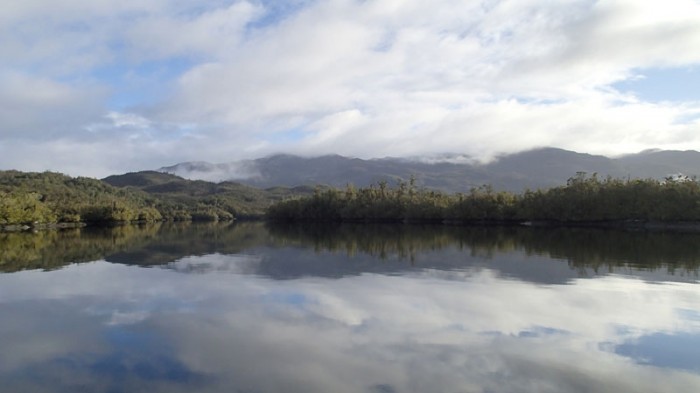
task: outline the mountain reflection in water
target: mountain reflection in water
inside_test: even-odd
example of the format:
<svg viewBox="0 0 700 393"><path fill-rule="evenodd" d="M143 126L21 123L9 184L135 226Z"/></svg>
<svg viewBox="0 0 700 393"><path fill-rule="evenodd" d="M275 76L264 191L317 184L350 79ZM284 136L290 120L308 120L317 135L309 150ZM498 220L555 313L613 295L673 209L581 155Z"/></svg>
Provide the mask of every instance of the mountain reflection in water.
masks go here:
<svg viewBox="0 0 700 393"><path fill-rule="evenodd" d="M661 392L695 391L700 384L700 355L694 350L700 342L700 292L697 285L700 256L700 235L592 230L382 225L303 226L268 226L258 223L235 224L171 224L0 235L0 300L0 382L6 391L301 392Z"/></svg>

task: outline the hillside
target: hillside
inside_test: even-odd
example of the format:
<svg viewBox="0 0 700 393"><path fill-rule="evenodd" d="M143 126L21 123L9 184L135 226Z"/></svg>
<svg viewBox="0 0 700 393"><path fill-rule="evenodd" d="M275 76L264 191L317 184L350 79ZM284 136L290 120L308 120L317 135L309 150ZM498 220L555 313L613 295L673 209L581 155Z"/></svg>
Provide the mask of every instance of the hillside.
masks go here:
<svg viewBox="0 0 700 393"><path fill-rule="evenodd" d="M556 148L543 148L499 157L495 161L485 164L471 162L462 156L444 156L428 159L406 159L402 158L362 159L331 155L308 158L290 155L276 155L258 159L215 164L201 162L191 163L182 163L158 169L162 172L175 174L189 179L234 180L247 185L257 187L312 185L321 184L336 187L343 187L349 183L362 188L386 179L391 185L400 179L406 181L413 175L417 185L448 192L468 192L471 188L490 183L495 190L519 192L525 189L547 188L561 185L578 172L597 173L599 177L662 179L670 175L681 173L690 176L700 174L700 153L695 151L648 151L616 158L580 153Z"/></svg>
<svg viewBox="0 0 700 393"><path fill-rule="evenodd" d="M153 171L143 171L111 176L103 179L104 182L113 186L139 191L158 199L161 206L167 209L173 206L185 206L189 209L214 209L226 211L239 218L262 215L267 207L272 203L293 195L307 195L313 192L313 187L275 187L267 189L260 189L235 182L228 181L216 183L200 180L189 180L170 174Z"/></svg>
<svg viewBox="0 0 700 393"><path fill-rule="evenodd" d="M141 172L112 176L102 180L82 177L74 178L58 173L33 173L14 171L0 171L0 229L21 228L25 226L43 226L59 224L105 223L171 220L227 220L246 217L261 216L269 205L291 195L308 195L314 191L309 187L298 187L294 188L278 187L263 190L233 182L212 183L199 180L187 180L173 175L152 171Z"/></svg>
<svg viewBox="0 0 700 393"><path fill-rule="evenodd" d="M150 221L162 219L161 213L155 208L157 201L147 194L136 190L120 189L96 179L82 177L74 178L58 173L47 172L41 173L28 173L16 171L0 171L0 226L15 224L33 224L129 221Z"/></svg>
<svg viewBox="0 0 700 393"><path fill-rule="evenodd" d="M682 174L692 177L700 172L700 153L695 151L651 151L615 158L579 153L560 149L544 148L500 157L489 164L474 163L462 156L444 156L433 160L396 158L365 160L334 155L307 158L290 155L279 155L253 160L234 162L226 164L184 163L154 171L146 171L110 176L102 181L83 177L74 178L57 173L27 173L15 171L0 171L0 226L19 224L107 222L171 220L221 220L261 216L270 205L294 195L311 195L317 186L342 188L349 184L364 187L385 181L389 186L411 182L417 189L436 190L452 193L465 192L488 183L494 191L508 191L518 193L526 189L546 189L563 185L578 173L597 174L597 178L640 179L662 180L667 177ZM213 178L222 176L240 178L216 183L197 179L198 177ZM167 172L172 172L193 178L188 179Z"/></svg>
<svg viewBox="0 0 700 393"><path fill-rule="evenodd" d="M680 173L691 176L696 175L700 175L700 153L691 150L685 151L675 151L649 150L637 154L620 157L617 161L624 167L628 169L629 173L632 177L647 177L658 178Z"/></svg>

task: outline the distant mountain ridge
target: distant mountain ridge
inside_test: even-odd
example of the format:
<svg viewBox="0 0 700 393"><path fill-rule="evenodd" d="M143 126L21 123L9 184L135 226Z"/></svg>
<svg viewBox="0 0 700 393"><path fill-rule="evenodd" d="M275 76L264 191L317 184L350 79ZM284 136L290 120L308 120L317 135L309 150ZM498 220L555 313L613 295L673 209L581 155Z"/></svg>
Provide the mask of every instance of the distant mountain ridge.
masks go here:
<svg viewBox="0 0 700 393"><path fill-rule="evenodd" d="M430 158L400 158L362 159L333 155L306 158L298 156L283 154L256 159L217 164L205 162L186 162L161 168L157 171L178 175L185 178L213 181L233 180L243 184L263 188L278 186L325 185L339 187L349 184L364 186L381 181L387 181L391 184L414 177L418 185L450 192L464 192L479 185L490 184L494 189L518 192L527 188L534 189L561 185L578 172L597 173L599 177L611 176L617 178L653 178L660 179L681 173L689 176L700 175L700 151L678 151L649 150L616 158L588 154L555 148L541 148L503 156L488 164L477 164L464 155L447 155Z"/></svg>

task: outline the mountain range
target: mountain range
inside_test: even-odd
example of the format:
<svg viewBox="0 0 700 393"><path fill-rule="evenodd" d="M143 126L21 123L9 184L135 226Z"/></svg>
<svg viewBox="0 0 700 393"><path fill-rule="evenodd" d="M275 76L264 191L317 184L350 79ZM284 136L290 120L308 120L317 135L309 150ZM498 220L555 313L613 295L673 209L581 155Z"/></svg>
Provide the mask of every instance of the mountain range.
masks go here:
<svg viewBox="0 0 700 393"><path fill-rule="evenodd" d="M498 190L519 192L525 189L545 188L562 185L578 172L595 173L601 178L609 176L617 178L652 178L659 179L680 175L691 176L700 175L700 152L691 151L650 150L614 158L554 148L543 148L502 156L484 165L459 155L445 155L438 157L406 159L400 158L363 159L332 155L313 157L304 157L282 154L257 159L215 164L206 162L186 162L162 168L158 171L196 180L219 181L234 181L254 187L265 188L280 186L324 185L344 188L348 183L360 187L386 180L391 185L414 178L418 186L450 192L465 192L475 187L487 184Z"/></svg>

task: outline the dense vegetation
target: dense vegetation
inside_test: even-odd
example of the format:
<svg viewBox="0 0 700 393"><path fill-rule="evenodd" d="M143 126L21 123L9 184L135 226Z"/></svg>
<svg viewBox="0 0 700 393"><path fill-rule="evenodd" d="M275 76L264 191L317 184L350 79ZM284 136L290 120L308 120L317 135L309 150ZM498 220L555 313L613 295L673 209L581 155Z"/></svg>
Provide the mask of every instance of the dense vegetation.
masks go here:
<svg viewBox="0 0 700 393"><path fill-rule="evenodd" d="M113 186L145 193L157 201L155 206L167 220L228 220L233 218L258 217L263 215L265 211L272 203L293 195L310 195L314 190L306 186L293 188L281 187L265 189L260 189L229 181L216 183L199 180L188 180L174 175L152 171L143 171L107 177L103 181Z"/></svg>
<svg viewBox="0 0 700 393"><path fill-rule="evenodd" d="M229 220L239 217L262 215L266 207L274 201L293 194L310 190L281 188L272 190L261 190L229 182L216 184L207 182L186 180L176 176L154 172L143 172L110 177L104 181L83 177L73 178L62 174L49 172L39 173L28 173L16 171L0 171L0 229L12 226L38 226L56 224L144 222L167 220Z"/></svg>
<svg viewBox="0 0 700 393"><path fill-rule="evenodd" d="M27 173L15 171L1 171L0 176L0 225L23 224L30 225L56 223L141 221L153 221L162 219L162 215L155 207L156 201L146 194L113 187L99 180L81 177L73 178L57 173Z"/></svg>
<svg viewBox="0 0 700 393"><path fill-rule="evenodd" d="M261 216L266 209L269 219L281 221L347 221L484 223L553 222L565 223L658 222L685 222L700 221L700 183L694 179L639 180L604 178L579 173L563 186L517 194L494 190L488 186L474 188L469 193L448 194L415 186L415 181L400 182L393 188L385 182L359 189L349 186L343 189L277 188L262 190L232 182L215 183L187 180L173 175L156 172L141 172L109 177L103 180L79 177L75 178L56 173L27 173L15 171L0 171L0 228L16 225L135 222L198 220L230 220L236 217Z"/></svg>
<svg viewBox="0 0 700 393"><path fill-rule="evenodd" d="M349 185L345 190L331 189L316 192L313 196L286 200L271 207L268 211L268 217L273 220L288 221L382 221L390 222L425 221L460 223L550 222L569 223L587 223L644 221L679 222L700 220L700 184L695 179L631 180L608 178L601 180L596 175L588 176L584 173L579 173L574 177L570 178L566 185L545 190L529 191L519 194L507 192L495 192L489 185L476 188L465 194L447 194L427 189L417 189L412 182L399 182L396 187L388 187L386 181L360 190Z"/></svg>

